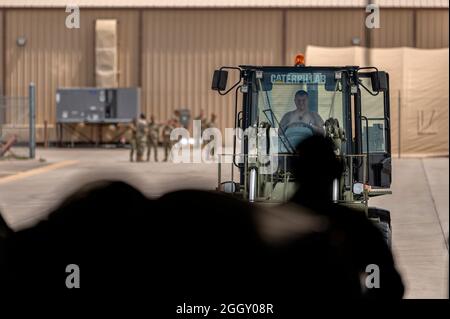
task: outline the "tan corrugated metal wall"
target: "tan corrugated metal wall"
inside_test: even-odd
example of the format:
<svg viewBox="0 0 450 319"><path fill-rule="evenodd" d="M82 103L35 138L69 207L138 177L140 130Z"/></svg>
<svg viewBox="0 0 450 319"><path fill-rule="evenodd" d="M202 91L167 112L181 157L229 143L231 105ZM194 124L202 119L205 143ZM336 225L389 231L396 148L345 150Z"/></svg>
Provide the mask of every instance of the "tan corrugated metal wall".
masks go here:
<svg viewBox="0 0 450 319"><path fill-rule="evenodd" d="M311 45L335 47L348 46L352 45L352 37L359 37L361 41L361 45L365 44L364 24L365 14L364 10L346 9L306 9L304 10L288 10L286 16L286 35L287 39L286 60L287 65L293 64L296 54L301 53L305 53L307 45Z"/></svg>
<svg viewBox="0 0 450 319"><path fill-rule="evenodd" d="M419 48L433 49L436 48L443 48L448 47L449 41L449 14L448 10L441 10L423 9L417 11L417 15L416 30L417 41L416 46Z"/></svg>
<svg viewBox="0 0 450 319"><path fill-rule="evenodd" d="M137 62L139 57L138 46L138 12L134 10L82 10L80 17L81 21L79 29L69 29L65 27L65 21L67 14L64 10L8 10L6 17L6 66L5 91L7 96L26 96L28 92L28 85L32 80L36 85L36 122L38 128L42 128L44 121L48 121L51 128L55 121L55 96L56 88L61 87L95 86L94 70L94 21L98 18L110 18L118 20L119 44L119 86L138 86ZM25 36L28 40L24 47L17 46L16 42L17 36ZM42 132L38 129L37 137L40 141Z"/></svg>
<svg viewBox="0 0 450 319"><path fill-rule="evenodd" d="M189 108L195 117L204 108L208 116L212 113L218 114L218 124L221 128L233 126L234 117L233 96L222 97L210 90L213 70L225 65L233 66L241 64L281 64L281 12L277 10L213 10L153 10L144 12L143 26L143 105L147 113L153 113L158 120L165 120L171 116L174 109L181 108Z"/></svg>
<svg viewBox="0 0 450 319"><path fill-rule="evenodd" d="M175 10L171 9L147 10L129 9L81 9L81 29L66 29L65 24L67 13L62 9L9 9L0 14L0 34L5 35L5 47L0 49L0 72L6 76L1 81L7 96L27 96L28 83L33 80L37 86L37 113L38 141L42 141L42 126L45 119L53 126L55 119L55 91L57 87L94 86L94 22L97 18L118 20L119 86L142 86L142 109L149 114L154 113L158 120L163 121L170 117L175 108L189 107L195 117L203 107L208 114L217 113L220 128L229 127L233 124L233 96L222 97L210 90L213 69L224 65L253 64L292 64L295 53L304 52L308 44L327 46L349 46L353 37L359 37L365 45L365 11L358 9L204 9ZM372 47L417 46L421 48L448 47L448 11L425 9L381 9L381 29L371 32ZM18 47L16 41L18 36L26 36L27 40L25 47Z"/></svg>
<svg viewBox="0 0 450 319"><path fill-rule="evenodd" d="M397 47L414 47L415 40L414 37L414 10L404 9L380 9L380 29L371 29L371 46L376 48Z"/></svg>

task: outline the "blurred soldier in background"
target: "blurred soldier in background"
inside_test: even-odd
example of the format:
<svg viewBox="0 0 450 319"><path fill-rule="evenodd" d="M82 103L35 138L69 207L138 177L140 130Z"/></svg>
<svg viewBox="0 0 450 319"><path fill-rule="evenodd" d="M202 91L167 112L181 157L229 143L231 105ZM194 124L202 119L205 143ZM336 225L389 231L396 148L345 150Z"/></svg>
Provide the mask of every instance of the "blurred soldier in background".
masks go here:
<svg viewBox="0 0 450 319"><path fill-rule="evenodd" d="M169 153L171 150L172 144L170 138L171 131L176 127L176 121L172 118L173 119L169 119L165 126L163 127L162 134L163 143L164 151L164 156L165 156L163 161L166 162L168 159Z"/></svg>
<svg viewBox="0 0 450 319"><path fill-rule="evenodd" d="M207 118L205 117L205 113L203 109L201 109L199 115L194 119L196 120L200 120L201 122L201 131L202 133L205 127L206 121L207 123Z"/></svg>
<svg viewBox="0 0 450 319"><path fill-rule="evenodd" d="M206 119L205 119L204 126L202 121L202 126L203 130L211 128L215 128L216 126L216 122L215 124L216 118L216 116L213 112L209 121ZM211 148L207 150L206 157L209 161L210 160L212 155L213 156L214 156L216 151L214 148ZM203 147L205 147L208 143L208 141L203 141L202 146ZM203 131L202 132L202 137L203 135Z"/></svg>
<svg viewBox="0 0 450 319"><path fill-rule="evenodd" d="M177 109L173 111L173 115L172 119L178 122L182 121L181 120L181 114L179 110Z"/></svg>
<svg viewBox="0 0 450 319"><path fill-rule="evenodd" d="M179 116L179 120L181 127L182 127L189 130L190 126L190 117L191 119L190 110L185 108L183 109L179 109L178 112Z"/></svg>
<svg viewBox="0 0 450 319"><path fill-rule="evenodd" d="M195 121L201 121L200 126L200 136L199 140L194 141L194 142L196 146L200 146L202 149L204 145L204 142L202 138L203 130L204 132L206 121L207 123L207 117L206 119L204 109L201 109L199 115L194 118Z"/></svg>
<svg viewBox="0 0 450 319"><path fill-rule="evenodd" d="M137 126L137 119L134 119L133 122L130 123L129 126L128 130L131 132L130 145L131 146L130 153L130 162L133 162L134 160L134 154L137 150L136 128Z"/></svg>
<svg viewBox="0 0 450 319"><path fill-rule="evenodd" d="M156 122L153 115L151 115L149 125L148 123L147 140L147 155L146 160L149 161L150 159L151 149L155 150L154 151L154 156L155 162L158 162L158 150L157 152L158 142L159 130L160 124L156 123Z"/></svg>
<svg viewBox="0 0 450 319"><path fill-rule="evenodd" d="M205 123L205 128L215 128L216 126L216 122L215 124L216 118L216 114L212 113L211 115L211 119Z"/></svg>
<svg viewBox="0 0 450 319"><path fill-rule="evenodd" d="M195 117L195 120L206 120L204 109L201 109L199 115Z"/></svg>
<svg viewBox="0 0 450 319"><path fill-rule="evenodd" d="M142 162L143 160L143 156L146 144L147 132L147 127L148 125L146 119L145 114L141 114L137 122L136 129L136 138L137 162Z"/></svg>
<svg viewBox="0 0 450 319"><path fill-rule="evenodd" d="M201 126L201 131L203 137L203 131L206 129L211 128L215 128L216 126L216 122L215 124L216 119L216 115L213 113L211 114L211 118L208 122L208 120L205 116L203 119L200 120L202 121ZM206 141L202 141L202 145L205 145L206 143Z"/></svg>

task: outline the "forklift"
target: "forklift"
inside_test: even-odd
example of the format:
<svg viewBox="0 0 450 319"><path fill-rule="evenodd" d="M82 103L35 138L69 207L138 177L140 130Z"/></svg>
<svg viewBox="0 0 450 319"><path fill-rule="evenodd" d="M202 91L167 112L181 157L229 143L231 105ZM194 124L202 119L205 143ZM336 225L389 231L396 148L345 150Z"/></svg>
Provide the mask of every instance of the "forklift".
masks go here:
<svg viewBox="0 0 450 319"><path fill-rule="evenodd" d="M256 66L250 65L224 66L214 72L211 88L223 96L233 91L235 112L234 123L235 131L253 132L246 134L233 134L233 154L219 154L219 156L231 157L231 180L223 181L222 169L225 161L219 159L217 191L228 193L254 203L286 203L293 195L297 189L295 177L289 164L297 145L303 140L317 133L317 127L303 121L289 121L289 114L293 114L297 107L295 99L298 95L307 95L308 114L313 114L320 123L319 131L333 142L336 156L343 162L344 172L341 178L333 181L332 201L362 211L381 231L387 243L391 247L392 233L390 214L388 210L368 206L369 198L392 193L390 189L392 173L391 163L389 74L374 67L342 66L305 66L303 55L297 55L294 66ZM265 142L254 141L251 137L265 132ZM229 73L236 76L237 80L228 86ZM269 137L269 130L275 130L276 136L275 140ZM239 176L236 181L233 172L236 168ZM241 100L241 109L237 108ZM268 165L274 169L267 169Z"/></svg>

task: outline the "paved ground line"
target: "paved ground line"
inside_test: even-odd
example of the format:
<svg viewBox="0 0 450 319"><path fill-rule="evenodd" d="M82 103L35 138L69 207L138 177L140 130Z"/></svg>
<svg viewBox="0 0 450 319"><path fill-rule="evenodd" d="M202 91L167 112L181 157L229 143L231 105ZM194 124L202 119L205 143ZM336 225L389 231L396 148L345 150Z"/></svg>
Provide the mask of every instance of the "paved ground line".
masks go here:
<svg viewBox="0 0 450 319"><path fill-rule="evenodd" d="M76 164L79 161L71 160L66 160L64 161L63 161L37 168L17 173L17 174L1 178L0 179L0 185L19 180L29 177L41 174L60 168Z"/></svg>
<svg viewBox="0 0 450 319"><path fill-rule="evenodd" d="M422 158L421 160L421 164L424 174L427 187L429 193L432 201L434 213L438 221L441 231L447 251L449 250L447 239L445 236L445 232L438 212L437 209L433 193L431 188L430 181L428 177L428 173L427 172Z"/></svg>

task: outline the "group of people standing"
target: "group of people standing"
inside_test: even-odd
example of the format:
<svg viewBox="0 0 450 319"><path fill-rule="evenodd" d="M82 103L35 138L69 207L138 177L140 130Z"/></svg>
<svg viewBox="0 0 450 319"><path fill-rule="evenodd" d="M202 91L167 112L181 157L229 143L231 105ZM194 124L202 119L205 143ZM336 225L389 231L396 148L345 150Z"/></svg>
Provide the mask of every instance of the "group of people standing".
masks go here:
<svg viewBox="0 0 450 319"><path fill-rule="evenodd" d="M172 117L165 123L157 123L153 115L151 115L149 122L143 113L129 125L129 131L131 131L131 137L130 142L131 146L130 157L130 162L143 162L146 149L146 161L150 161L152 149L154 154L154 161L158 163L158 149L160 133L161 131L162 143L164 150L164 161L168 161L169 157L170 151L174 143L170 138L170 135L173 129L181 127L188 128L186 123L181 123L180 114L179 110L175 110ZM215 127L216 115L211 113L211 118L209 121L204 114L204 110L201 110L199 115L194 119L202 121L201 122L202 131L207 128Z"/></svg>

